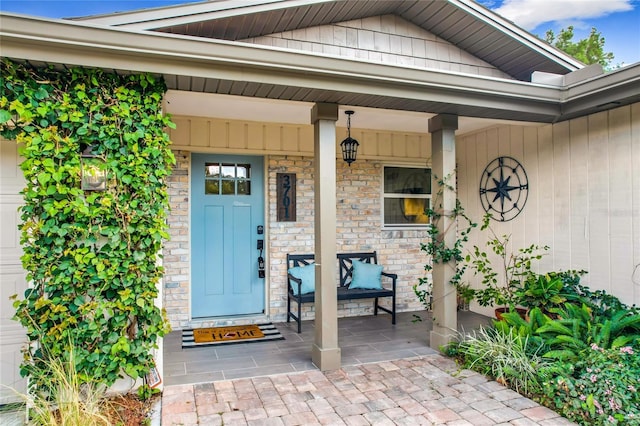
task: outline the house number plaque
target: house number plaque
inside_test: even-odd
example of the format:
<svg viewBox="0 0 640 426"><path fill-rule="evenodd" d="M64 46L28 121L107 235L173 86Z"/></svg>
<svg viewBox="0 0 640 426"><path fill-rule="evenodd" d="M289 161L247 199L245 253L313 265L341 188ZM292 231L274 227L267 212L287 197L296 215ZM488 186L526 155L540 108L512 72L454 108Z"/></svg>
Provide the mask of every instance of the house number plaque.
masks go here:
<svg viewBox="0 0 640 426"><path fill-rule="evenodd" d="M296 222L296 173L277 173L276 177L277 183L277 188L276 192L277 198L277 220L280 222Z"/></svg>

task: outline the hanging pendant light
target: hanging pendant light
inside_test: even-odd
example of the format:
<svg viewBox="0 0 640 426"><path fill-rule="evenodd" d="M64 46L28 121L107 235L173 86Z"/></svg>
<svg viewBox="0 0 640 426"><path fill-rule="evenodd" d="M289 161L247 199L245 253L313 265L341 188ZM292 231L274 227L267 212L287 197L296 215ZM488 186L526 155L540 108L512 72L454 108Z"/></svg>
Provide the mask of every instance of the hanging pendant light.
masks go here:
<svg viewBox="0 0 640 426"><path fill-rule="evenodd" d="M348 133L347 138L342 141L340 145L342 150L343 160L348 163L350 167L351 163L356 161L357 149L359 145L358 141L350 137L351 116L355 111L349 110L344 112L347 116L347 125Z"/></svg>

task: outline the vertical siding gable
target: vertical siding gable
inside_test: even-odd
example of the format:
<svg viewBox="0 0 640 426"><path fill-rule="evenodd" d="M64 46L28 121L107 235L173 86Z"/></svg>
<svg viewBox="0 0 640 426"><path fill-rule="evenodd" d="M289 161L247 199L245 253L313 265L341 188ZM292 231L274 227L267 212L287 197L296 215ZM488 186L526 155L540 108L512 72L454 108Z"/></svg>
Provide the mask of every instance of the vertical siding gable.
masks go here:
<svg viewBox="0 0 640 426"><path fill-rule="evenodd" d="M488 63L476 57L441 38L395 15L385 15L347 21L335 24L278 33L242 40L243 42L339 56L389 64L467 73L469 74L507 78L511 77Z"/></svg>

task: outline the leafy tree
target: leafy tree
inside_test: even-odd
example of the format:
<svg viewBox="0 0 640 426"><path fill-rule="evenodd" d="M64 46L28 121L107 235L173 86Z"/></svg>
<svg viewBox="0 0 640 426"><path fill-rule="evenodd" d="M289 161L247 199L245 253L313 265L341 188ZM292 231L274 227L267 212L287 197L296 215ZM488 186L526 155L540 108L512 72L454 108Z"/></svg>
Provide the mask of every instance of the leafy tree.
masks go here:
<svg viewBox="0 0 640 426"><path fill-rule="evenodd" d="M588 37L576 42L573 41L574 33L574 27L570 26L565 29L561 29L557 36L552 30L548 30L545 36L545 40L550 44L588 65L597 63L608 69L614 58L613 53L604 51L605 39L595 27L592 27Z"/></svg>

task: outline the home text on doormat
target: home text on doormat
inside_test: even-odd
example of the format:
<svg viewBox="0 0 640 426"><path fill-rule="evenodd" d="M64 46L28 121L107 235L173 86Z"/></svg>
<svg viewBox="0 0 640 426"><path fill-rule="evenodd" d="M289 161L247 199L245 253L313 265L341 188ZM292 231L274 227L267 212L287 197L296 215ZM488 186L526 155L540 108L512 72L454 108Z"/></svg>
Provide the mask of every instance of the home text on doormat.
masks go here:
<svg viewBox="0 0 640 426"><path fill-rule="evenodd" d="M260 338L264 337L264 334L257 325L244 325L242 326L233 326L210 328L197 329L193 330L193 334L195 342L198 343L217 342Z"/></svg>
<svg viewBox="0 0 640 426"><path fill-rule="evenodd" d="M284 338L277 328L271 322L258 324L238 326L226 326L210 328L192 329L186 329L182 331L182 347L187 348L233 344L271 341L284 340Z"/></svg>

